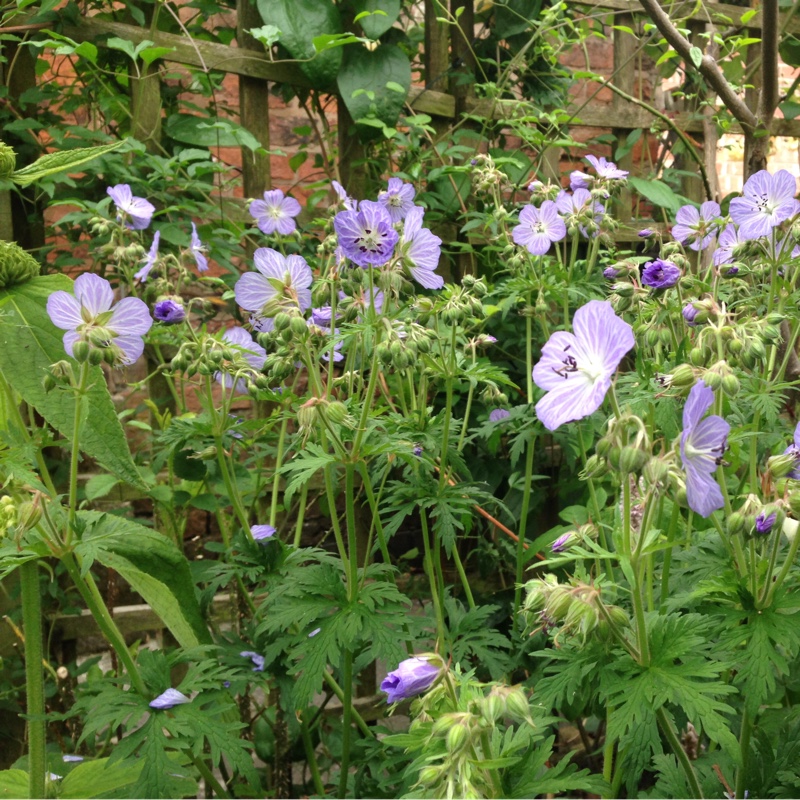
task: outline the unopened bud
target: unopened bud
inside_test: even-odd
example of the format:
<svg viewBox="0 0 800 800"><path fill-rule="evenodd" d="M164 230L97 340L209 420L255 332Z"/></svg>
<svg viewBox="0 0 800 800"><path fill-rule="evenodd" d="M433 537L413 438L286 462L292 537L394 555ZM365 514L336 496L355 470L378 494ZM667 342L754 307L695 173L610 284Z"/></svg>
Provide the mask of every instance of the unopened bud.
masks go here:
<svg viewBox="0 0 800 800"><path fill-rule="evenodd" d="M88 342L81 340L75 341L72 348L73 352L73 356L78 363L83 363L87 361L91 348Z"/></svg>

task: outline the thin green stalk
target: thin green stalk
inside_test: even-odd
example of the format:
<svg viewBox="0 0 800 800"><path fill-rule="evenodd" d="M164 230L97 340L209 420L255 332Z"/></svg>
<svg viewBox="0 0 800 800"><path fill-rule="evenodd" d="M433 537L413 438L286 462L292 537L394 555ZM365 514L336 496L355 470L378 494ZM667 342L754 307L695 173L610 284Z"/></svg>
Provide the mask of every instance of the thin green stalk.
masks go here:
<svg viewBox="0 0 800 800"><path fill-rule="evenodd" d="M445 626L443 612L440 601L440 595L436 580L429 532L427 520L424 509L420 513L424 554L424 558L425 570L428 576L437 624L437 652L443 652L445 641Z"/></svg>
<svg viewBox="0 0 800 800"><path fill-rule="evenodd" d="M523 493L518 530L518 536L516 552L514 609L514 621L521 626L524 624L519 613L522 599L522 584L524 568L526 530L529 513L529 508L532 486L533 465L536 437L532 434L526 444L526 451L525 474L523 489Z"/></svg>
<svg viewBox="0 0 800 800"><path fill-rule="evenodd" d="M301 719L301 732L307 761L311 774L316 793L322 797L326 794L315 752L309 729L308 721L304 712Z"/></svg>
<svg viewBox="0 0 800 800"><path fill-rule="evenodd" d="M346 798L348 772L349 767L352 726L353 655L352 650L347 649L344 654L343 679L344 697L342 698L343 712L342 748L340 768L339 791L339 797Z"/></svg>
<svg viewBox="0 0 800 800"><path fill-rule="evenodd" d="M748 764L750 752L750 741L752 730L752 721L745 701L742 717L739 740L740 748L740 757L741 763L736 775L735 792L733 797L740 798L745 798L745 785L748 769Z"/></svg>
<svg viewBox="0 0 800 800"><path fill-rule="evenodd" d="M277 511L280 489L280 476L279 472L282 465L286 438L288 427L288 414L285 414L281 424L278 441L272 489L269 524L274 527L277 519Z"/></svg>
<svg viewBox="0 0 800 800"><path fill-rule="evenodd" d="M776 562L782 534L782 530L778 529L773 531L773 541L771 549L767 572L764 581L760 599L756 604L756 608L765 608L764 603L768 595L770 586L772 585L772 577Z"/></svg>
<svg viewBox="0 0 800 800"><path fill-rule="evenodd" d="M464 589L470 609L475 609L476 605L474 599L469 582L462 561L458 552L457 547L453 547L453 559Z"/></svg>
<svg viewBox="0 0 800 800"><path fill-rule="evenodd" d="M67 530L65 534L65 542L68 547L71 542L73 535L77 512L77 498L78 468L80 452L80 433L82 425L82 419L83 401L89 376L90 365L88 361L81 364L78 382L75 395L75 407L73 419L72 444L69 479L69 518Z"/></svg>
<svg viewBox="0 0 800 800"><path fill-rule="evenodd" d="M323 673L323 677L328 686L344 705L344 691L335 680L331 674L326 669ZM356 708L352 708L352 716L362 733L369 738L375 738L374 732L370 729Z"/></svg>
<svg viewBox="0 0 800 800"><path fill-rule="evenodd" d="M662 571L659 614L666 614L666 604L669 594L669 585L673 547L671 546L665 549ZM680 510L678 504L673 501L673 506L667 536L667 541L669 545L673 545L678 521L680 514Z"/></svg>
<svg viewBox="0 0 800 800"><path fill-rule="evenodd" d="M464 442L470 416L471 408L474 394L475 384L470 381L464 417L462 423L457 449L459 453L463 450ZM476 361L476 349L474 343L471 349L472 349L472 364L475 365Z"/></svg>
<svg viewBox="0 0 800 800"><path fill-rule="evenodd" d="M304 521L307 505L307 501L309 489L309 482L305 482L301 488L294 538L293 545L296 549L300 547Z"/></svg>
<svg viewBox="0 0 800 800"><path fill-rule="evenodd" d="M108 643L112 646L119 660L124 666L133 687L141 696L147 697L147 691L142 678L120 631L110 614L90 572L84 577L71 551L62 555L61 560Z"/></svg>
<svg viewBox="0 0 800 800"><path fill-rule="evenodd" d="M223 787L203 760L201 756L197 755L192 755L192 762L202 777L206 782L207 786L211 788L216 796L222 798L230 798L229 792Z"/></svg>
<svg viewBox="0 0 800 800"><path fill-rule="evenodd" d="M614 741L608 738L608 733L611 723L611 717L614 709L613 705L608 704L606 710L606 737L603 750L603 776L607 784L611 785L613 776L614 756ZM611 797L616 796L612 794Z"/></svg>
<svg viewBox="0 0 800 800"><path fill-rule="evenodd" d="M46 746L45 699L43 669L43 637L38 562L34 560L21 565L20 574L25 656L26 688L26 711L29 718L27 722L28 732L28 798L45 798Z"/></svg>
<svg viewBox="0 0 800 800"><path fill-rule="evenodd" d="M670 720L667 716L663 706L661 706L656 713L659 725L678 760L686 776L690 789L690 797L702 800L703 796L701 788L692 764L679 740ZM735 797L744 797L740 792L737 784L737 792Z"/></svg>

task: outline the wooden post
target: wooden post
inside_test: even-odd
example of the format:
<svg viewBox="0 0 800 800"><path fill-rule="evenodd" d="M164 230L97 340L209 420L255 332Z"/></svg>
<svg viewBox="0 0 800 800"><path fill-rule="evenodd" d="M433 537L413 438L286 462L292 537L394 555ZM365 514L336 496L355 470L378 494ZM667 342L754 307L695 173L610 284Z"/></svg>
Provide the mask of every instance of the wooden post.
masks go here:
<svg viewBox="0 0 800 800"><path fill-rule="evenodd" d="M615 17L615 28L613 34L613 82L623 91L632 96L636 95L636 64L637 40L630 34L618 28L625 27L634 29L634 19L632 14L621 14ZM632 217L632 198L630 190L624 189L617 198L617 216L620 222L630 224ZM617 116L629 108L629 103L615 93L611 105L612 117ZM618 167L632 172L634 164L632 151L616 160ZM613 132L618 146L624 145L631 130L614 128Z"/></svg>
<svg viewBox="0 0 800 800"><path fill-rule="evenodd" d="M441 0L425 0L424 13L424 46L425 88L436 91L446 91L449 75L450 66L449 49L449 26L437 20L445 15L446 7L442 5Z"/></svg>
<svg viewBox="0 0 800 800"><path fill-rule="evenodd" d="M240 75L239 84L240 117L242 126L256 137L265 150L270 150L270 125L268 84L264 80ZM241 147L243 188L245 198L259 198L270 186L271 178L270 155L255 153L248 148ZM263 46L245 31L263 25L260 14L251 0L237 0L237 41L240 48L263 50Z"/></svg>

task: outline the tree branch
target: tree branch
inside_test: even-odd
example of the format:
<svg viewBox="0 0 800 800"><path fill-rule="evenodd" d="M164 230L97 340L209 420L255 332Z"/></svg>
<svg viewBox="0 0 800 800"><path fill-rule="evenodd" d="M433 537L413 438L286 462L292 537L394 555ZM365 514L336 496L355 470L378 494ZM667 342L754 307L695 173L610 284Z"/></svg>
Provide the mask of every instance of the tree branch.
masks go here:
<svg viewBox="0 0 800 800"><path fill-rule="evenodd" d="M727 108L745 129L755 129L758 125L758 118L735 92L724 76L715 59L708 55L704 55L698 68L700 72L719 97ZM692 45L677 29L670 18L656 0L640 0L640 3L658 29L667 41L681 56L688 65L693 63L691 53ZM765 0L764 20L766 21L766 7L768 3L777 3L777 0ZM773 15L777 21L777 12Z"/></svg>

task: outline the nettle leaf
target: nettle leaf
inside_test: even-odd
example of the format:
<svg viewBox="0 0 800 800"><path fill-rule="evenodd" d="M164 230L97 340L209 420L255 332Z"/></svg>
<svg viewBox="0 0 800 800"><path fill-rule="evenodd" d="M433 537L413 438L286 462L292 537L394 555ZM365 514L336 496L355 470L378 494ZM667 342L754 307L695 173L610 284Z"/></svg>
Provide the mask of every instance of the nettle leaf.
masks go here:
<svg viewBox="0 0 800 800"><path fill-rule="evenodd" d="M79 518L88 525L77 550L79 554L115 570L137 591L159 616L183 647L190 647L210 643L211 639L197 600L188 561L171 540L152 530L125 519L108 514L96 512L79 512Z"/></svg>
<svg viewBox="0 0 800 800"><path fill-rule="evenodd" d="M337 82L342 99L356 123L369 119L379 121L382 125L391 126L396 123L404 105L411 82L411 67L407 56L398 46L382 44L372 52L363 47L351 46L345 47L345 57L338 75ZM402 88L402 92L397 91L398 86Z"/></svg>
<svg viewBox="0 0 800 800"><path fill-rule="evenodd" d="M392 27L399 16L401 8L401 0L356 0L354 7L357 13L357 20L365 34L372 39L377 39Z"/></svg>
<svg viewBox="0 0 800 800"><path fill-rule="evenodd" d="M24 284L0 291L0 370L14 389L68 440L72 438L76 402L74 394L61 388L45 393L42 382L50 365L67 357L63 347L63 332L54 326L46 312L47 297L57 290L72 291L73 282L64 275L38 276ZM83 424L80 439L81 450L98 461L110 472L125 482L143 489L147 488L134 463L101 368L95 366L91 371L91 384L85 399L86 417L91 413L91 424Z"/></svg>
<svg viewBox="0 0 800 800"><path fill-rule="evenodd" d="M11 180L19 186L27 186L43 178L62 172L77 169L95 158L117 150L128 144L125 139L111 143L92 147L63 150L41 156L34 163L14 172L11 176Z"/></svg>
<svg viewBox="0 0 800 800"><path fill-rule="evenodd" d="M280 32L279 42L293 58L301 61L299 67L317 89L327 89L334 83L342 62L342 52L340 48L327 49L318 53L314 47L314 38L328 34L337 34L343 32L340 14L336 5L328 0L257 0L257 7L265 24L276 27Z"/></svg>

